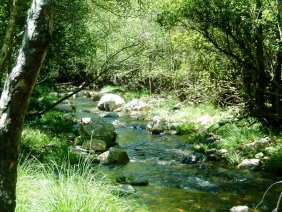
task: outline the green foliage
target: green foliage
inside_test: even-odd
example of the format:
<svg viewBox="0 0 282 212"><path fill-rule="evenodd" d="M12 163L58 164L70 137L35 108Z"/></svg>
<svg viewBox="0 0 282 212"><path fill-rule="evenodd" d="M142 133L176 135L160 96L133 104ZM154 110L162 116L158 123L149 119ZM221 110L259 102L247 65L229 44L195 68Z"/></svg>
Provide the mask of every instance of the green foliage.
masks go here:
<svg viewBox="0 0 282 212"><path fill-rule="evenodd" d="M228 151L227 157L226 155L226 158L225 158L228 163L228 164L232 165L236 165L240 163L242 160L243 156L240 151L235 151L231 149L229 153Z"/></svg>
<svg viewBox="0 0 282 212"><path fill-rule="evenodd" d="M148 91L144 90L133 90L131 91L127 91L123 96L126 101L129 101L133 99L140 99L148 97L149 95Z"/></svg>
<svg viewBox="0 0 282 212"><path fill-rule="evenodd" d="M55 79L62 82L71 81L78 83L86 80L86 69L90 64L91 58L95 53L96 44L97 37L89 33L86 20L89 19L89 10L87 1L76 0L71 2L71 7L69 1L63 0L58 2L54 26L53 41L48 53L45 64L42 71L42 75L44 78Z"/></svg>
<svg viewBox="0 0 282 212"><path fill-rule="evenodd" d="M177 130L178 134L182 135L185 134L189 134L197 132L198 128L195 123L191 123L188 122L184 123L183 123L179 125L176 128L176 132Z"/></svg>
<svg viewBox="0 0 282 212"><path fill-rule="evenodd" d="M270 149L266 152L269 154L269 158L270 159L266 160L266 166L268 169L278 171L278 170L281 171L282 169L281 160L282 162L282 144L281 140L282 139L278 140L276 145L275 148L268 148Z"/></svg>
<svg viewBox="0 0 282 212"><path fill-rule="evenodd" d="M1 42L3 40L5 35L5 31L8 19L8 1L3 1L3 2L0 7L0 38Z"/></svg>
<svg viewBox="0 0 282 212"><path fill-rule="evenodd" d="M49 85L49 87L47 86L42 85L38 86L35 86L35 88L32 94L29 105L29 113L34 113L42 111L50 106L58 100L58 99L59 98L52 94L53 90Z"/></svg>
<svg viewBox="0 0 282 212"><path fill-rule="evenodd" d="M254 140L263 136L264 135L262 125L257 122L256 120L251 119L247 119L239 122L232 123L224 125L214 132L222 138L222 142L219 142L218 146L219 148L223 148L234 151L237 150L243 150L244 148L244 144L250 143L254 141Z"/></svg>
<svg viewBox="0 0 282 212"><path fill-rule="evenodd" d="M16 211L83 211L87 212L94 211L147 211L138 202L130 197L130 196L122 198L111 193L117 189L113 184L113 183L107 180L107 174L100 172L98 168L94 168L90 164L81 162L79 165L71 166L67 161L63 161L61 165L55 163L47 165L42 164L35 161L25 160L20 164L18 172L17 194L18 194Z"/></svg>
<svg viewBox="0 0 282 212"><path fill-rule="evenodd" d="M31 0L22 0L17 2L18 6L17 13L15 17L15 27L12 33L12 37L13 41L11 47L10 45L8 55L4 68L3 66L2 74L3 76L3 73L11 71L12 68L16 57L17 56L19 47L22 41L23 32L24 26L26 22L26 16ZM1 0L0 9L0 51L1 51L9 21L13 5L13 1L9 0ZM1 81L1 85L2 87L2 83ZM1 80L3 80L2 77Z"/></svg>
<svg viewBox="0 0 282 212"><path fill-rule="evenodd" d="M35 157L42 161L48 162L52 160L59 161L67 157L71 154L69 150L70 144L68 140L68 134L78 135L78 129L74 127L74 118L70 115L66 115L62 112L58 111L51 111L42 115L42 117L36 119L28 122L24 128L22 138L20 144L20 150L24 155L28 155L31 157ZM74 163L78 159L74 154L71 158Z"/></svg>
<svg viewBox="0 0 282 212"><path fill-rule="evenodd" d="M69 146L68 142L64 139L56 136L41 132L40 130L35 130L28 127L26 127L23 132L22 138L20 144L20 151L21 153L30 157L34 157L37 158L41 161L50 161L54 160L59 161L64 158L68 157L68 150Z"/></svg>
<svg viewBox="0 0 282 212"><path fill-rule="evenodd" d="M179 24L184 25L186 30L195 35L199 34L200 42L193 42L196 46L198 45L200 49L198 53L202 51L211 56L209 66L204 66L203 60L199 61L200 67L204 68L206 73L210 72L210 78L215 84L215 88L220 88L217 83L224 82L229 82L229 87L237 88L240 92L229 92L233 90L224 89L223 96L225 100L232 97L231 102L233 104L239 101L238 94L244 97L244 101L247 106L247 110L253 115L260 118L263 117L274 121L276 116L281 121L277 115L280 114L281 102L277 95L281 90L281 86L274 83L273 78L275 75L277 81L281 82L281 45L277 41L278 33L275 4L260 0L256 1L219 1L215 0L211 1L201 0L181 1L166 1L163 7L163 12L159 14L158 20L161 25L174 29L175 31L179 29ZM220 100L220 104L225 101ZM221 64L218 62L225 61ZM213 69L212 63L215 65ZM218 97L222 97L221 93ZM223 78L224 75L228 76Z"/></svg>
<svg viewBox="0 0 282 212"><path fill-rule="evenodd" d="M50 133L56 135L58 135L62 133L62 132L67 133L73 133L78 134L77 129L73 126L75 122L74 123L74 119L75 118L70 115L64 114L63 112L59 111L52 111L42 115L42 117L36 119L30 123L30 126L34 128L35 129L39 129L45 132L46 133Z"/></svg>
<svg viewBox="0 0 282 212"><path fill-rule="evenodd" d="M193 150L197 152L205 153L207 149L208 151L209 147L207 144L198 143L200 144L197 144L193 145Z"/></svg>

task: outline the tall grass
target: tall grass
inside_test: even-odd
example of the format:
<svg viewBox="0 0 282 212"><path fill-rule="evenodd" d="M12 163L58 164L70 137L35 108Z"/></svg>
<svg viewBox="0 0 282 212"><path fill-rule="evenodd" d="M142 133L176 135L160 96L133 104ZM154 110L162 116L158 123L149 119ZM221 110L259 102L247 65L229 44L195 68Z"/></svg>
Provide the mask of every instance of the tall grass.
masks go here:
<svg viewBox="0 0 282 212"><path fill-rule="evenodd" d="M109 181L107 176L99 171L97 168L93 168L90 164L81 162L80 164L74 166L67 162L63 162L61 166L55 163L49 165L43 164L34 160L25 160L19 167L18 173L17 194L17 212L35 212L42 211L46 212L53 211L64 212L81 211L86 212L113 211L146 211L138 202L138 199L134 199L129 196L123 197L115 195L117 188L113 183Z"/></svg>

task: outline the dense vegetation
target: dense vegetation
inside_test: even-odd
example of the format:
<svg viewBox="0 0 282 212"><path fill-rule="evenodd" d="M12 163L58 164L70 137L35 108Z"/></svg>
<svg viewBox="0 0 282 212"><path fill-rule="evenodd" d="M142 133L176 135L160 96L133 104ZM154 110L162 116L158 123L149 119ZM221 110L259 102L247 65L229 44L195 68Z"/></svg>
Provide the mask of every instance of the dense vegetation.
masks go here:
<svg viewBox="0 0 282 212"><path fill-rule="evenodd" d="M36 90L31 101L30 110L20 146L22 155L26 158L36 156L37 162L23 162L20 169L19 193L23 193L28 186L39 179L49 181L42 176L51 175L56 166L66 168L62 171L72 182L63 181L61 186L68 186L68 183L75 184L82 183L85 188L89 189L87 183L92 183L92 176L86 175L84 182L77 176L81 173L94 172L89 166L84 170L77 170L72 165L80 161L71 155L69 150L70 144L66 138L69 133L78 134L73 127L72 117L64 116L62 112L52 111L36 117L38 113L59 99L49 94L55 89L57 84L68 83L78 86L84 83L90 88L100 89L107 85L119 87L124 95L131 99L131 93L145 94L151 97L159 96L172 97L169 107L178 102L182 102L187 108L183 110L181 118L190 116L196 119L198 110L200 115L208 113L214 115L214 125L207 129L200 128L189 119L178 130L189 135L195 151L204 152L210 148L227 149L230 153L225 160L232 165L237 165L244 157L254 157L254 153L244 149L244 145L253 140L267 136L273 138L274 146L263 152L271 158L264 165L268 169L281 171L282 148L281 143L282 109L282 25L281 1L253 0L240 1L230 0L110 0L72 0L59 0L57 4L52 42L38 81ZM27 10L31 1L3 0L0 6L0 72L1 88L5 76L13 67L21 42ZM211 146L201 143L210 133L225 140L216 146ZM55 180L48 182L47 195L54 189L60 194L59 187ZM65 205L52 201L44 206L45 208L64 209ZM24 208L19 206L18 210L45 210L38 204L31 207L32 203ZM109 195L109 201L114 205L118 199L113 195ZM62 157L67 159L71 167L66 167L61 162ZM96 210L104 210L97 199ZM53 160L55 165L44 166ZM41 185L36 185L36 189L39 193ZM130 209L140 207L134 203ZM7 29L13 29L10 37ZM111 184L107 184L107 188L112 189ZM90 189L88 193L93 193L95 189ZM94 188L99 190L101 184ZM25 202L21 198L18 203ZM4 44L9 44L8 50ZM121 208L126 206L121 202ZM25 182L20 180L27 177ZM31 192L31 198L35 197ZM232 120L228 119L230 114ZM69 201L73 204L73 199Z"/></svg>
<svg viewBox="0 0 282 212"><path fill-rule="evenodd" d="M281 41L279 30L278 6L273 2L260 0L243 2L239 1L213 1L207 2L203 0L195 1L111 1L73 1L71 7L66 0L59 2L55 22L55 26L52 44L40 78L40 82L72 82L78 84L86 81L96 88L106 84L121 85L131 90L144 89L154 93L161 93L165 91L173 91L182 100L187 99L196 103L211 101L221 106L243 103L247 113L262 119L273 125L279 126L281 121ZM9 1L1 7L1 20L8 20L9 14ZM18 16L17 28L22 28L25 6L19 5L21 11ZM15 34L12 52L16 52L18 47L20 30ZM4 39L7 21L2 21L0 25L1 29L0 38Z"/></svg>

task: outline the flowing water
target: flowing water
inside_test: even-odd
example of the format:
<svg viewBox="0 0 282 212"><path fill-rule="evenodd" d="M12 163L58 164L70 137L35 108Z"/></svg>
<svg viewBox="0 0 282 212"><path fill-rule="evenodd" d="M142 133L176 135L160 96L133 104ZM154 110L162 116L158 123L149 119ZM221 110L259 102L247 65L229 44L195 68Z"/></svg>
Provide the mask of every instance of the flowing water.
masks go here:
<svg viewBox="0 0 282 212"><path fill-rule="evenodd" d="M185 154L191 152L191 147L187 142L187 138L174 135L153 135L146 133L145 127L146 123L129 118L105 118L106 122L111 122L117 119L125 125L116 129L118 136L118 143L128 154L130 158L130 163L112 168L117 175L126 177L134 181L139 181L148 180L150 185L136 187L137 193L148 207L149 211L229 211L230 208L236 205L247 205L254 211L255 206L259 203L268 186L282 179L273 175L258 172L240 171L235 168L226 166L215 162L208 162L200 164L181 164L181 157ZM76 116L97 118L101 113L96 108L96 103L90 100L91 99L73 99L72 103L77 109ZM281 187L272 189L266 197L265 204L256 211L272 211L275 207L277 201L281 191Z"/></svg>

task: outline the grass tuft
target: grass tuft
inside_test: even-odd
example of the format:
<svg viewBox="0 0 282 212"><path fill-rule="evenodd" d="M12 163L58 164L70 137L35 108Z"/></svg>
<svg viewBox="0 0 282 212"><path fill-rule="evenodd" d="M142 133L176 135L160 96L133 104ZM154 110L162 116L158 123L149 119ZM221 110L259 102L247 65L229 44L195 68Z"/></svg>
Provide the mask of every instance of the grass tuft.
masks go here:
<svg viewBox="0 0 282 212"><path fill-rule="evenodd" d="M47 165L41 163L35 160L26 160L20 164L18 172L17 197L18 197L16 212L33 211L81 211L85 212L100 211L147 211L138 202L139 199L133 199L131 196L121 197L114 195L112 191L116 190L116 186L108 180L109 178L97 168L93 168L90 164L83 162L74 166L65 160L61 166L55 163Z"/></svg>

